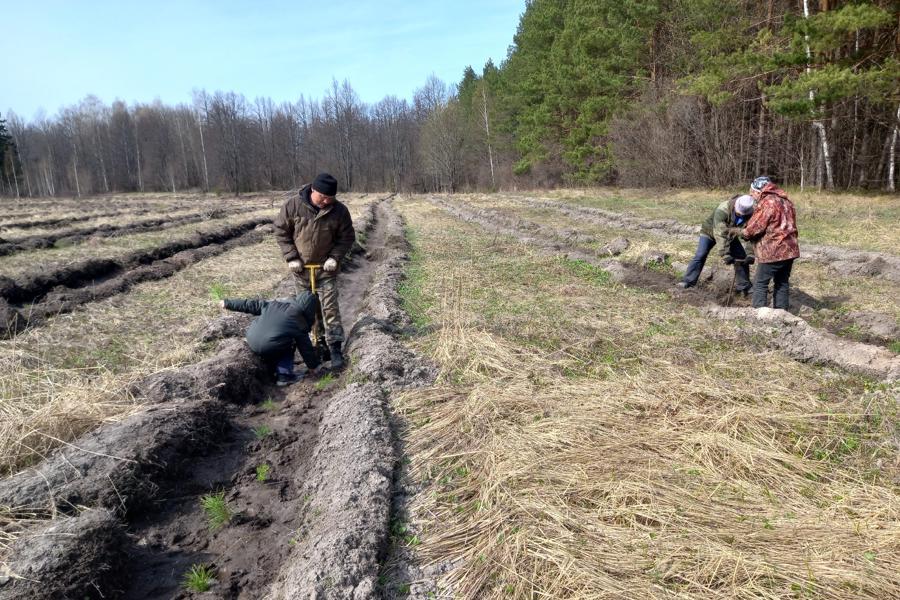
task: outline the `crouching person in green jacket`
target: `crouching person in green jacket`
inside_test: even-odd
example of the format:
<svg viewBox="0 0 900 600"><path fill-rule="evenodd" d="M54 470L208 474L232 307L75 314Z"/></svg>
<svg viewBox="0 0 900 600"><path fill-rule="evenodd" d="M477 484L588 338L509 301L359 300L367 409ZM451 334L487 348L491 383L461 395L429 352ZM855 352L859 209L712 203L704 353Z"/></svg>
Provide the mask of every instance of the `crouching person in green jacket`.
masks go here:
<svg viewBox="0 0 900 600"><path fill-rule="evenodd" d="M295 349L299 352L309 370L315 369L320 365L320 361L308 337L318 309L318 299L309 292L303 292L292 299L269 301L263 300L225 299L220 302L220 306L228 310L258 315L247 329L246 339L251 350L262 357L270 367L275 369L277 386L286 386L301 380L302 376L294 373L293 365Z"/></svg>
<svg viewBox="0 0 900 600"><path fill-rule="evenodd" d="M689 264L682 281L677 284L680 288L690 288L696 285L709 254L715 245L719 247L719 254L725 264L735 266L735 290L746 296L752 287L749 277L749 266L755 261L753 247L750 243L743 245L739 234L754 213L754 199L749 195L736 195L728 200L721 202L702 225L698 246L694 257Z"/></svg>

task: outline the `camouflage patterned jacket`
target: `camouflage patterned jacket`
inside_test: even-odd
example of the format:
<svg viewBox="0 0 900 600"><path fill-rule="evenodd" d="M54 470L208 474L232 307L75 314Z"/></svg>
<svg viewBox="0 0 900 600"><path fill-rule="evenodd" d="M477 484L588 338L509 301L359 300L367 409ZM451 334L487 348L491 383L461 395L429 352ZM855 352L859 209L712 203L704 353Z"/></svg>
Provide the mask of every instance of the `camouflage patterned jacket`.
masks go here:
<svg viewBox="0 0 900 600"><path fill-rule="evenodd" d="M755 242L756 248L755 257L759 263L769 263L798 258L800 256L795 211L794 206L783 190L771 183L765 186L758 201L753 215L744 230L742 236Z"/></svg>

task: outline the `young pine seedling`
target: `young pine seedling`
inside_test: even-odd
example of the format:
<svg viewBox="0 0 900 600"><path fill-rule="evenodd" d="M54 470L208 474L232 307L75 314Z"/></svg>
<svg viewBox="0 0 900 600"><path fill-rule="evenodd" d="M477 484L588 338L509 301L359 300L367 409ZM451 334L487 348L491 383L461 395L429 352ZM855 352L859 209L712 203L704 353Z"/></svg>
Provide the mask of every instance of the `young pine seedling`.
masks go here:
<svg viewBox="0 0 900 600"><path fill-rule="evenodd" d="M262 408L267 411L272 411L276 409L276 406L272 398L267 398L261 405Z"/></svg>
<svg viewBox="0 0 900 600"><path fill-rule="evenodd" d="M260 440L266 437L272 433L272 429L266 425L260 425L252 429L255 435Z"/></svg>
<svg viewBox="0 0 900 600"><path fill-rule="evenodd" d="M328 373L320 378L315 384L315 388L320 391L328 387L331 383L335 381L335 377L332 373Z"/></svg>
<svg viewBox="0 0 900 600"><path fill-rule="evenodd" d="M270 466L267 464L261 464L256 467L256 477L257 481L263 482L267 480L270 472Z"/></svg>
<svg viewBox="0 0 900 600"><path fill-rule="evenodd" d="M194 564L188 572L184 575L183 587L190 591L201 593L209 590L214 580L214 571L212 567L206 565Z"/></svg>
<svg viewBox="0 0 900 600"><path fill-rule="evenodd" d="M209 291L210 297L214 300L221 300L225 299L228 295L228 291L225 285L219 283L215 283L209 286Z"/></svg>
<svg viewBox="0 0 900 600"><path fill-rule="evenodd" d="M208 494L201 497L201 505L207 517L210 529L217 530L226 524L231 520L232 514L230 509L224 497L226 493L223 491L213 494Z"/></svg>

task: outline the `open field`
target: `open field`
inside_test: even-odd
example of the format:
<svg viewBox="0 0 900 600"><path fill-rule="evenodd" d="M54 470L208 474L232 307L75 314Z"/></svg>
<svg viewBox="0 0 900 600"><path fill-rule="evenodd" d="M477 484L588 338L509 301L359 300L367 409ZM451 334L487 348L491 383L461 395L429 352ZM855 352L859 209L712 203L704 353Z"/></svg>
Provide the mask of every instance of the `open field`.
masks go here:
<svg viewBox="0 0 900 600"><path fill-rule="evenodd" d="M836 245L849 248L897 253L895 224L900 221L900 204L895 196L884 194L861 195L842 193L834 194L808 190L787 189L788 195L796 205L801 242ZM723 190L605 190L588 189L584 190L562 190L540 194L539 196L656 219L673 219L691 226L701 223L718 203L738 193L746 193L745 189Z"/></svg>
<svg viewBox="0 0 900 600"><path fill-rule="evenodd" d="M791 316L752 311L741 298L726 306L731 273L712 264L705 284L686 293L672 288L696 244L690 213L660 214L651 199L599 189L549 193L433 196L342 195L354 218L360 243L339 278L350 369L280 389L240 339L249 318L219 312L217 298L288 295L293 288L268 224L280 204L280 195L220 199L147 195L4 205L16 220L43 224L0 232L6 241L104 225L119 228L65 247L24 250L0 257L0 308L8 327L0 345L0 469L0 599L20 597L425 598L884 598L900 596L900 468L898 307L893 254L846 254L839 234L854 216L822 211L817 248L794 272ZM212 592L194 594L183 583L190 570L211 569ZM859 249L892 252L900 238L888 230ZM173 224L150 232L131 225L171 214ZM585 207L624 210L622 219L577 210ZM656 217L683 219L687 225L646 223ZM895 209L878 198L879 216ZM68 225L56 215L87 218Z"/></svg>

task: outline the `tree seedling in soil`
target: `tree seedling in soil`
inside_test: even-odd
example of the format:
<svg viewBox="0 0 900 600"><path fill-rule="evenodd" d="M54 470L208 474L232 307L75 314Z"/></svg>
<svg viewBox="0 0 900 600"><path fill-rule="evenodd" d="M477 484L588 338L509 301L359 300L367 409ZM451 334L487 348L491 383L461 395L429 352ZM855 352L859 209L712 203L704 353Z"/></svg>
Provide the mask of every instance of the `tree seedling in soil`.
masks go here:
<svg viewBox="0 0 900 600"><path fill-rule="evenodd" d="M261 405L262 408L267 411L271 411L276 409L276 406L274 402L271 398L267 398Z"/></svg>
<svg viewBox="0 0 900 600"><path fill-rule="evenodd" d="M228 290L223 284L219 283L215 283L209 286L209 291L210 297L214 300L222 300L226 298L228 294Z"/></svg>
<svg viewBox="0 0 900 600"><path fill-rule="evenodd" d="M260 425L254 428L253 427L253 432L256 437L261 440L271 434L273 430L269 426L265 425Z"/></svg>
<svg viewBox="0 0 900 600"><path fill-rule="evenodd" d="M200 593L208 591L214 581L214 571L212 567L207 565L193 564L184 577L183 587L187 590Z"/></svg>
<svg viewBox="0 0 900 600"><path fill-rule="evenodd" d="M328 373L319 379L315 384L315 389L320 391L324 389L328 386L335 381L335 377L333 373Z"/></svg>
<svg viewBox="0 0 900 600"><path fill-rule="evenodd" d="M263 482L267 480L269 475L270 470L270 466L267 464L261 464L256 467L256 477L257 481Z"/></svg>
<svg viewBox="0 0 900 600"><path fill-rule="evenodd" d="M214 494L208 494L201 497L201 505L207 516L210 529L215 530L219 529L230 521L232 517L231 511L227 504L224 490Z"/></svg>

